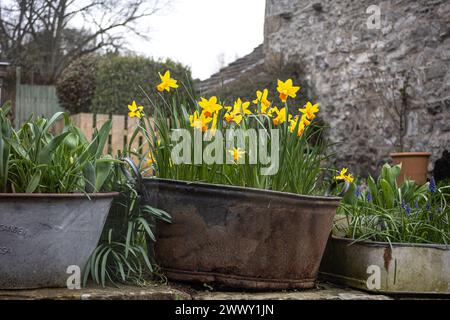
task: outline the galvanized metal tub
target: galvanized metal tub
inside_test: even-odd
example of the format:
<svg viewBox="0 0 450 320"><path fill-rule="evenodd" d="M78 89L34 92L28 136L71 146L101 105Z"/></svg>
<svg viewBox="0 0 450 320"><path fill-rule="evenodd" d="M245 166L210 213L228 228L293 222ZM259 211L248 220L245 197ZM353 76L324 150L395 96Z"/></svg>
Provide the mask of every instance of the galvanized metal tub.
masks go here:
<svg viewBox="0 0 450 320"><path fill-rule="evenodd" d="M172 216L173 224L161 223L157 224L157 239L155 247L156 258L169 279L205 283L218 283L229 287L253 289L299 289L313 287L321 260L332 226L334 216L340 201L339 197L318 197L231 186L194 183L162 179L146 178L144 182L151 204L168 212Z"/></svg>
<svg viewBox="0 0 450 320"><path fill-rule="evenodd" d="M101 193L85 195L81 194L0 194L0 289L23 289L45 287L65 287L68 276L67 268L72 265L79 266L82 271L89 257L97 245L109 210L113 199L119 193Z"/></svg>
<svg viewBox="0 0 450 320"><path fill-rule="evenodd" d="M364 241L355 243L354 240L333 236L328 243L320 269L320 277L329 281L372 292L407 294L411 293L418 294L450 294L450 246L440 245L391 243L391 247L387 242ZM376 288L376 278L379 273L379 288Z"/></svg>

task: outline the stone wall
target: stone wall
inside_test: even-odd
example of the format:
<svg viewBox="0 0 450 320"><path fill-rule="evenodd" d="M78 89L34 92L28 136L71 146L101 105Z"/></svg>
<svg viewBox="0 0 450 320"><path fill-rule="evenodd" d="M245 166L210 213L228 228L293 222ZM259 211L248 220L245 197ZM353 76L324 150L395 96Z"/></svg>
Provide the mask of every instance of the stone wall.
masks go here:
<svg viewBox="0 0 450 320"><path fill-rule="evenodd" d="M388 111L392 111L392 101L400 103L399 92L402 72L408 71L410 78L406 96L410 111L407 116L406 134L404 138L405 151L429 151L433 154L429 170L445 148L450 149L450 1L442 0L399 1L347 0L267 0L264 44L265 64L280 61L300 61L305 68L306 78L319 98L322 116L331 126L328 135L336 144L337 166L347 166L357 174L375 173L383 161L389 160L389 153L395 150L399 142L397 131L398 125ZM370 15L365 9L374 4L381 8L381 28L369 29L366 23ZM390 86L396 94L391 98Z"/></svg>

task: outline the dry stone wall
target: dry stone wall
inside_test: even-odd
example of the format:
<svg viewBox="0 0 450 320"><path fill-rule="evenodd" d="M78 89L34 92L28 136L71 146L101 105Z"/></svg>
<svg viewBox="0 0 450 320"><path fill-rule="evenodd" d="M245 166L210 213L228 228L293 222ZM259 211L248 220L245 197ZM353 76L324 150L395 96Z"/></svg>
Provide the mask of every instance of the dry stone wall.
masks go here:
<svg viewBox="0 0 450 320"><path fill-rule="evenodd" d="M440 0L401 1L335 0L267 0L264 44L265 60L267 64L279 61L299 61L304 66L308 81L319 98L322 116L331 126L328 135L336 144L337 166L348 166L356 173L376 172L381 163L389 159L389 153L395 150L399 142L398 125L388 111L394 111L389 103L393 101L389 87L393 88L396 103L400 103L400 94L402 74L411 74L406 93L409 110L407 115L404 142L405 151L432 151L432 162L441 156L442 150L450 147L450 1ZM366 12L371 5L379 6L379 29L373 11Z"/></svg>

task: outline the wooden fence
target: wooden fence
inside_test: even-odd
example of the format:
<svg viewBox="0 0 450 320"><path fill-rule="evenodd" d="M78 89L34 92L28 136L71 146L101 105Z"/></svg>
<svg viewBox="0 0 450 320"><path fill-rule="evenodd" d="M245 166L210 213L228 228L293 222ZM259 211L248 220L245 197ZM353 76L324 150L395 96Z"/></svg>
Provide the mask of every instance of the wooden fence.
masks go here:
<svg viewBox="0 0 450 320"><path fill-rule="evenodd" d="M15 110L15 125L17 129L27 120L32 116L36 117L41 116L49 119L54 113L65 110L60 105L56 93L56 86L28 85L21 84L21 71L18 67L16 70L16 87ZM122 151L126 149L138 123L138 118L130 118L124 115L93 114L91 113L80 113L71 116L74 125L80 128L89 140L92 139L95 128L100 129L103 124L110 119L112 120L112 128L104 152L116 156L119 150ZM145 142L142 135L137 135L131 147L132 151L137 151ZM63 121L61 119L55 127L54 130L58 131L62 130ZM144 147L143 152L148 150Z"/></svg>
<svg viewBox="0 0 450 320"><path fill-rule="evenodd" d="M112 127L109 138L104 151L106 153L110 153L114 156L116 156L119 150L122 151L126 148L138 124L138 118L132 118L122 115L95 114L89 113L80 113L71 116L73 123L82 130L88 139L92 139L95 128L100 129L104 123L111 119L112 121ZM137 151L145 142L141 134L138 134L133 143L132 150ZM143 151L147 151L145 147Z"/></svg>
<svg viewBox="0 0 450 320"><path fill-rule="evenodd" d="M21 124L32 116L36 117L41 116L49 118L55 113L63 110L60 106L56 93L56 86L32 85L27 85L21 84L21 75L20 68L16 68L16 86L15 109L15 113L14 120L16 128L19 128Z"/></svg>
<svg viewBox="0 0 450 320"><path fill-rule="evenodd" d="M55 113L63 110L60 106L56 94L56 90L54 86L24 85L20 84L16 86L16 92L15 123L17 128L31 116L40 116L48 118L52 116Z"/></svg>

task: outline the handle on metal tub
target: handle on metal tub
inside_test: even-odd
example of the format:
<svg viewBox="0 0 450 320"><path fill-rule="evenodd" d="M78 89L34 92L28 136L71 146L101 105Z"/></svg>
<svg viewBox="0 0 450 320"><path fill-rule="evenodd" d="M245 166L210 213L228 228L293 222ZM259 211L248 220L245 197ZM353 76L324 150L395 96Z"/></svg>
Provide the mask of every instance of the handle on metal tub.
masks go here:
<svg viewBox="0 0 450 320"><path fill-rule="evenodd" d="M350 187L350 183L348 181L344 181L344 186L340 193L338 195L339 197L343 197L347 191L348 191ZM338 183L337 181L334 181L330 186L326 194L328 196L330 195L332 190L337 187Z"/></svg>
<svg viewBox="0 0 450 320"><path fill-rule="evenodd" d="M133 178L132 174L125 168L125 165L121 165L120 167L127 180L133 183L138 194L142 196L143 196L145 202L148 202L149 198L149 194L148 194L147 190L143 184L143 181L142 176L138 168L133 161L129 158L126 157L121 159L124 162L129 165L134 176Z"/></svg>

